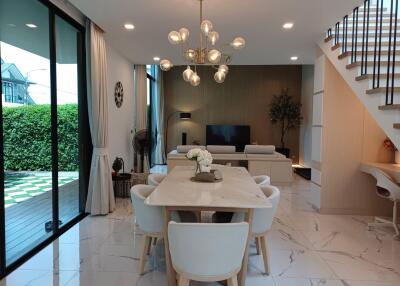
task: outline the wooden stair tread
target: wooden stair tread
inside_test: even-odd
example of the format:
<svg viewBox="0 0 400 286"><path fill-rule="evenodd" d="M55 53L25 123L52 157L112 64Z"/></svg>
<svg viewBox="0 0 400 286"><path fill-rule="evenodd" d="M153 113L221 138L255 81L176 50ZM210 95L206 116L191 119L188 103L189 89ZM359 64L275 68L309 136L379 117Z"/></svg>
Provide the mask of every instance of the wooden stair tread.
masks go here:
<svg viewBox="0 0 400 286"><path fill-rule="evenodd" d="M388 110L400 110L400 104L393 104L391 105L385 105L379 106L379 110L383 110L381 111Z"/></svg>
<svg viewBox="0 0 400 286"><path fill-rule="evenodd" d="M373 74L364 74L366 75L361 75L356 77L356 81L361 81L367 79L373 79ZM388 74L380 74L380 79L386 79L387 75ZM394 76L396 78L400 78L400 73L395 73ZM391 76L393 75L389 74L390 78L391 78Z"/></svg>
<svg viewBox="0 0 400 286"><path fill-rule="evenodd" d="M361 61L357 61L359 62L356 62L346 65L347 70L348 69L352 69L352 68L361 66ZM373 66L374 62L375 61L367 61L367 67L369 66ZM383 66L387 66L387 61L381 61L381 67ZM400 65L400 61L395 61L395 66ZM390 62L390 65L392 65L392 62Z"/></svg>
<svg viewBox="0 0 400 286"><path fill-rule="evenodd" d="M379 87L381 88L369 89L365 92L367 93L365 94L376 94L386 92L386 87ZM398 93L399 91L400 93L400 87L394 87L394 92Z"/></svg>
<svg viewBox="0 0 400 286"><path fill-rule="evenodd" d="M342 44L341 42L334 45L331 48L332 51L342 46ZM389 42L387 41L382 41L381 46L382 47L387 47L389 46ZM375 45L375 41L369 41L368 43L368 47L374 47ZM351 49L352 43L351 41L347 41L347 45L348 49ZM362 47L362 42L357 42L357 47L360 48ZM396 46L400 46L400 41L396 41ZM392 44L393 46L393 41Z"/></svg>
<svg viewBox="0 0 400 286"><path fill-rule="evenodd" d="M400 123L394 123L393 126L393 128L398 129L400 129Z"/></svg>

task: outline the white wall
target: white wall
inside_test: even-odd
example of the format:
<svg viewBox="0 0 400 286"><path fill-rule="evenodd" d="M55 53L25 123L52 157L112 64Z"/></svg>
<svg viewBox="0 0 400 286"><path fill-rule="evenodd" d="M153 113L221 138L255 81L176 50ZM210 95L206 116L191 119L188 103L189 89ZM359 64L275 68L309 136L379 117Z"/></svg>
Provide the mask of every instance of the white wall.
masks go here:
<svg viewBox="0 0 400 286"><path fill-rule="evenodd" d="M304 65L302 68L302 88L301 97L302 111L303 120L300 129L299 156L299 164L300 164L306 167L311 167L312 133L312 126L313 104L313 97L314 75L314 65Z"/></svg>
<svg viewBox="0 0 400 286"><path fill-rule="evenodd" d="M130 172L133 165L133 159L132 138L131 131L133 127L134 110L133 108L134 86L134 65L129 61L118 53L114 48L109 45L107 47L108 77L108 99L109 121L109 149L111 164L116 157L122 157L125 162L125 171ZM118 109L114 100L114 88L117 81L121 81L124 91L123 105Z"/></svg>

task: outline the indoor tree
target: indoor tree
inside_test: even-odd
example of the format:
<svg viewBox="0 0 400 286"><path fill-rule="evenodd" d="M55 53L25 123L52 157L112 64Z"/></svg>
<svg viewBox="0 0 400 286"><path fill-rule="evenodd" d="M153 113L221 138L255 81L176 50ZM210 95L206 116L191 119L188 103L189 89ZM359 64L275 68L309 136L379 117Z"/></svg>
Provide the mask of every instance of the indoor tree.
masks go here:
<svg viewBox="0 0 400 286"><path fill-rule="evenodd" d="M288 94L288 89L283 89L280 95L274 95L272 102L270 106L270 110L269 114L271 123L274 125L279 125L281 133L280 140L282 149L285 149L285 137L289 130L298 128L300 126L302 118L301 113L301 104L294 102L293 97Z"/></svg>

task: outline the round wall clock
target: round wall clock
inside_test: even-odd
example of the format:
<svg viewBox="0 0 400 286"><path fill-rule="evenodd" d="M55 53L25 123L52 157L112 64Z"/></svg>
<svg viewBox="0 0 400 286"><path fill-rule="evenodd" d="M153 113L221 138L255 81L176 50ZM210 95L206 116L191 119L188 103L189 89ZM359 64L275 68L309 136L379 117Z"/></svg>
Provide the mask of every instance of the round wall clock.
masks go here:
<svg viewBox="0 0 400 286"><path fill-rule="evenodd" d="M123 86L121 82L119 80L115 85L115 91L114 93L116 106L119 108L122 106L123 100Z"/></svg>

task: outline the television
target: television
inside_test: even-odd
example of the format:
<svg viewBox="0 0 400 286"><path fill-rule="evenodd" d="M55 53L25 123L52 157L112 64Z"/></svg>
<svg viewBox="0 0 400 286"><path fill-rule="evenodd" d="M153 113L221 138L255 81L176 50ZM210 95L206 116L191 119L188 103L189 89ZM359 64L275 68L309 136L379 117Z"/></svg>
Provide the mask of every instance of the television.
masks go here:
<svg viewBox="0 0 400 286"><path fill-rule="evenodd" d="M250 126L244 125L206 125L206 145L232 145L236 147L236 152L243 152L246 145L250 144Z"/></svg>

